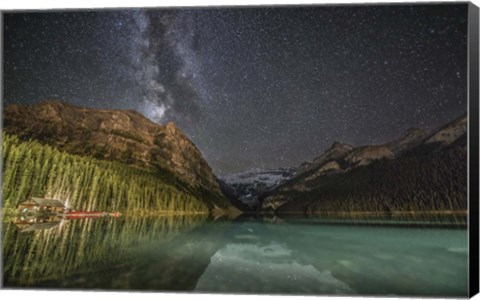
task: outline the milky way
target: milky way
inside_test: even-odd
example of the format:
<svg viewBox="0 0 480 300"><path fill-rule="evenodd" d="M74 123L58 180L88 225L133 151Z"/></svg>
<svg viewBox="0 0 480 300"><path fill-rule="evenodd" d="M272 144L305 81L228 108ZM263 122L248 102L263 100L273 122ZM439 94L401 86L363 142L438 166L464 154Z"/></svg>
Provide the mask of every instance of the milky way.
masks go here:
<svg viewBox="0 0 480 300"><path fill-rule="evenodd" d="M467 111L467 4L445 5L336 6L239 8L139 9L104 11L76 11L4 14L4 103L32 103L53 98L89 107L137 110L155 122L162 124L173 121L194 141L218 175L254 168L293 166L317 156L336 140L357 146L385 142L397 137L408 128L415 127L431 130Z"/></svg>

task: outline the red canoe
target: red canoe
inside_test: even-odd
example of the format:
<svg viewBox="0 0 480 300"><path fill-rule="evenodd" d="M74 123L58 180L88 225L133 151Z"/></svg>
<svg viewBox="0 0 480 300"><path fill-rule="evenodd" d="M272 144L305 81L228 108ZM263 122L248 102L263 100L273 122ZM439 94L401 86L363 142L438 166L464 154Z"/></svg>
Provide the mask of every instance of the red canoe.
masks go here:
<svg viewBox="0 0 480 300"><path fill-rule="evenodd" d="M116 217L120 217L122 213L118 212L110 213L105 212L85 211L73 211L66 213L66 215L69 218L87 218L102 217L109 216Z"/></svg>
<svg viewBox="0 0 480 300"><path fill-rule="evenodd" d="M108 215L108 213L101 212L85 211L77 211L73 212L69 212L65 215L69 218L78 218L95 217L103 217Z"/></svg>

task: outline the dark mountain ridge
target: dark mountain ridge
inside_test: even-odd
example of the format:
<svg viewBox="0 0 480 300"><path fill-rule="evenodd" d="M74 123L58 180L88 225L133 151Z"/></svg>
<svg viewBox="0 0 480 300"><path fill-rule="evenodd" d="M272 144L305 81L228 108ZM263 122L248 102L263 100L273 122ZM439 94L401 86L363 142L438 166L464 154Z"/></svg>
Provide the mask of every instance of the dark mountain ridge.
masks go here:
<svg viewBox="0 0 480 300"><path fill-rule="evenodd" d="M294 178L282 184L261 197L263 212L314 214L345 212L367 212L466 210L467 206L466 195L467 186L466 182L467 122L467 113L428 135L422 130L413 128L408 130L398 139L381 145L371 145L354 148L336 142L320 156L316 158L299 172Z"/></svg>

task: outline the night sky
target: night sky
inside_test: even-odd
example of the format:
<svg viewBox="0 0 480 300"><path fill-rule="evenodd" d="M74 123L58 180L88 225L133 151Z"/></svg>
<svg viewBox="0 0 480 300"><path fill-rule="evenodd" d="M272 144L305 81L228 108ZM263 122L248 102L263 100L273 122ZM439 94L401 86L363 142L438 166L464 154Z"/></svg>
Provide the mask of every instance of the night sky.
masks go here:
<svg viewBox="0 0 480 300"><path fill-rule="evenodd" d="M4 14L4 103L32 103L53 98L83 106L118 109L135 109L157 123L175 122L197 145L217 175L257 168L293 166L319 155L336 140L357 146L385 142L397 137L408 128L415 127L431 130L455 118L467 110L467 4L448 5L332 6L268 8L234 8L146 9L104 11L20 13Z"/></svg>

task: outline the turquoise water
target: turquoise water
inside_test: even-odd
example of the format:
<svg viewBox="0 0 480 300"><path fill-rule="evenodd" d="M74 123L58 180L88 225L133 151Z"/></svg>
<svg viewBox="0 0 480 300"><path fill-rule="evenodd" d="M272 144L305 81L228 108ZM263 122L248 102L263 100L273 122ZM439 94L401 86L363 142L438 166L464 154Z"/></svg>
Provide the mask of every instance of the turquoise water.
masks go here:
<svg viewBox="0 0 480 300"><path fill-rule="evenodd" d="M370 295L467 296L468 281L467 270L467 230L459 228L409 227L388 226L388 221L381 225L326 224L317 220L277 219L273 221L249 218L231 221L212 221L204 217L173 217L70 220L50 229L22 232L11 223L4 224L4 284L8 287L23 287L116 290L183 291L235 293Z"/></svg>

